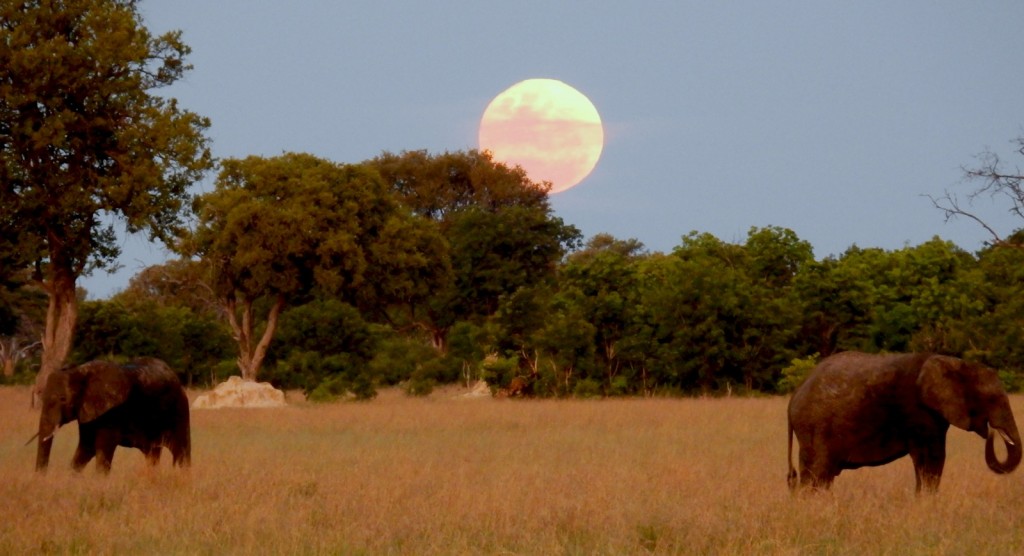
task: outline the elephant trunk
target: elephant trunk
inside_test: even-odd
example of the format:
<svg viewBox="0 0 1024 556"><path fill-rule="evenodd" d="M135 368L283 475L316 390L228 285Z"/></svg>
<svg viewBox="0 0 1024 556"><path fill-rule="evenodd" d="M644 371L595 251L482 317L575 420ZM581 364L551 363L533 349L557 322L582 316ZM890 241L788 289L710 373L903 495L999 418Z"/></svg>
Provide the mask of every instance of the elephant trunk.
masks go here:
<svg viewBox="0 0 1024 556"><path fill-rule="evenodd" d="M47 468L52 447L53 441L53 437L52 433L45 437L41 434L39 435L38 444L36 466L36 470L43 473Z"/></svg>
<svg viewBox="0 0 1024 556"><path fill-rule="evenodd" d="M1008 407L1005 412L1000 411L1001 418L993 419L989 424L989 431L986 441L985 456L988 467L997 474L1005 474L1013 472L1018 466L1022 459L1022 445L1019 433ZM1006 448L1007 456L1005 461L1000 461L995 453L994 442L997 435L1001 437ZM1002 416L1004 412L1008 416Z"/></svg>
<svg viewBox="0 0 1024 556"><path fill-rule="evenodd" d="M59 420L51 418L47 413L46 408L44 408L40 421L39 429L37 434L38 440L36 467L37 471L42 472L47 469L54 436L58 427Z"/></svg>

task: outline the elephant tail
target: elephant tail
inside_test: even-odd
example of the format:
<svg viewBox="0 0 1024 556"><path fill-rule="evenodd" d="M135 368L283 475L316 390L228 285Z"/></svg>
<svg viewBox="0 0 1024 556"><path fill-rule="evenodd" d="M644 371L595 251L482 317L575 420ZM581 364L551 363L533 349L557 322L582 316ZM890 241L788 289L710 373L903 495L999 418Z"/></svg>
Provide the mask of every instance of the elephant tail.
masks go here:
<svg viewBox="0 0 1024 556"><path fill-rule="evenodd" d="M788 423L788 440L787 463L788 467L787 482L791 491L795 491L797 487L797 472L792 463L793 438L794 434L792 423Z"/></svg>

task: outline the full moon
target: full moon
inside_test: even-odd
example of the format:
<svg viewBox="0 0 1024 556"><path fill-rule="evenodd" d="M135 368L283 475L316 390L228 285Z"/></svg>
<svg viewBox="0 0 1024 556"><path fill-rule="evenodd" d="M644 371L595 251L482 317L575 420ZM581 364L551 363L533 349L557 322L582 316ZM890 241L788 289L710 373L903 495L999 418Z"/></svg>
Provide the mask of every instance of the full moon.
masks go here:
<svg viewBox="0 0 1024 556"><path fill-rule="evenodd" d="M489 103L481 119L478 138L480 149L490 151L495 160L511 166L520 165L533 182L549 181L552 185L551 193L561 192L575 186L588 176L596 165L603 149L604 133L600 117L595 107L587 97L569 85L555 79L528 79L515 84L499 94Z"/></svg>

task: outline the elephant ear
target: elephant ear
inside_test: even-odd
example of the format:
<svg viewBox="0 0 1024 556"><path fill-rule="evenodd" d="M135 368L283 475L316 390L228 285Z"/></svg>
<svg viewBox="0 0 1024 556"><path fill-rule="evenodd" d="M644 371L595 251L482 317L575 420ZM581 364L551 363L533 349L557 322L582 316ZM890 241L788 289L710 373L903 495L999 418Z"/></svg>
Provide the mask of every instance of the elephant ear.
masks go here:
<svg viewBox="0 0 1024 556"><path fill-rule="evenodd" d="M939 412L953 425L964 430L970 430L970 422L969 409L967 405L963 377L960 370L964 362L954 358L943 356L931 356L922 365L918 380L922 400L925 405Z"/></svg>
<svg viewBox="0 0 1024 556"><path fill-rule="evenodd" d="M76 372L82 373L82 395L78 413L78 423L87 423L94 420L127 400L132 386L127 374L118 366L112 363L102 362L92 362L79 367Z"/></svg>

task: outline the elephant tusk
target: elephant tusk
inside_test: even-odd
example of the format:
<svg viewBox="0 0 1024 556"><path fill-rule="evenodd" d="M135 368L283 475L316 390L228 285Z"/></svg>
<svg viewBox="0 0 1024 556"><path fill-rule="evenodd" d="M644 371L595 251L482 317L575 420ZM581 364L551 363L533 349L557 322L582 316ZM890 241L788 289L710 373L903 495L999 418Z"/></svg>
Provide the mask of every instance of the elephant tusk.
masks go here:
<svg viewBox="0 0 1024 556"><path fill-rule="evenodd" d="M42 442L46 442L50 440L54 437L56 430L40 440ZM26 447L34 441L39 436L38 432L32 436L25 444Z"/></svg>
<svg viewBox="0 0 1024 556"><path fill-rule="evenodd" d="M1015 444L1006 432L1001 429L993 427L995 431L999 434L1005 443L1012 446Z"/></svg>

